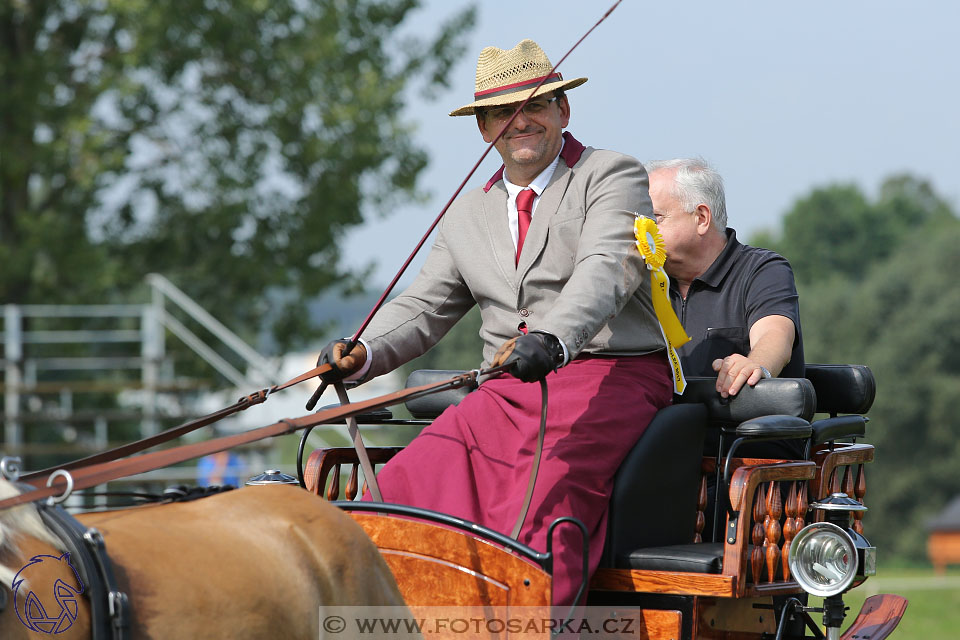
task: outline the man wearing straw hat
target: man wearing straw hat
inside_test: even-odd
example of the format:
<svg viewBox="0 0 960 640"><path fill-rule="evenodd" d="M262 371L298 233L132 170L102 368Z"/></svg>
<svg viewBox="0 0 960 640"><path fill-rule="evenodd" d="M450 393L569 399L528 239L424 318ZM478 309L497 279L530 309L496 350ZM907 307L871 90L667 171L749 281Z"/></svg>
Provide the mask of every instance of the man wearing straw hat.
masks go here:
<svg viewBox="0 0 960 640"><path fill-rule="evenodd" d="M513 374L487 380L458 405L449 408L377 474L384 500L441 511L509 533L521 511L537 445L541 406L540 385L524 384L546 378L549 392L547 427L539 473L519 541L545 551L547 527L559 516L575 516L585 523L590 535L590 572L597 567L605 536L607 507L615 471L657 410L672 402L672 377L663 339L651 302L650 281L634 240L635 214L652 217L646 173L640 162L626 155L582 146L565 128L572 112L565 92L586 82L587 78L562 79L535 41L525 40L509 50L487 46L478 57L474 101L452 112L452 116L475 116L482 138L489 143L507 126L496 146L504 164L486 184L460 197L443 217L430 255L412 286L381 309L366 330L366 340L342 358L343 340L330 343L320 357L340 370L335 376L365 379L386 373L428 350L474 305L481 307L484 366L514 363ZM571 604L581 579L581 535L571 527L561 527L555 540L554 603ZM534 97L506 124L541 80Z"/></svg>

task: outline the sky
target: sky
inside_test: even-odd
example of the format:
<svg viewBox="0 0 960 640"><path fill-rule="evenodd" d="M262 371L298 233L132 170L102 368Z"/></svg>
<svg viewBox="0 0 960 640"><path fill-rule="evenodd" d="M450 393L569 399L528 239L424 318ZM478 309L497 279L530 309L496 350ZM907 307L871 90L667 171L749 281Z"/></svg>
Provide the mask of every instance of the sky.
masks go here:
<svg viewBox="0 0 960 640"><path fill-rule="evenodd" d="M872 198L885 177L905 171L929 181L960 210L960 168L955 160L960 143L960 3L944 0L907 2L849 0L798 2L688 0L680 3L625 0L558 68L565 78L588 76L589 82L568 92L572 112L569 130L585 145L628 153L643 161L684 156L702 156L724 176L730 225L745 239L759 229L776 229L793 202L815 188L835 183L855 183ZM349 234L345 247L349 265L377 264L370 286L382 288L390 280L485 148L473 117L451 118L448 112L472 101L477 54L488 44L508 49L527 36L538 42L554 64L605 13L614 0L488 0L482 4L463 59L452 69L451 86L432 101L414 98L406 115L416 127L415 139L430 155L420 186L432 195L425 204L370 214L368 223ZM428 35L448 16L468 4L457 0L427 0L409 27ZM494 149L466 187L482 186L501 163ZM429 242L400 283L408 284L427 253Z"/></svg>

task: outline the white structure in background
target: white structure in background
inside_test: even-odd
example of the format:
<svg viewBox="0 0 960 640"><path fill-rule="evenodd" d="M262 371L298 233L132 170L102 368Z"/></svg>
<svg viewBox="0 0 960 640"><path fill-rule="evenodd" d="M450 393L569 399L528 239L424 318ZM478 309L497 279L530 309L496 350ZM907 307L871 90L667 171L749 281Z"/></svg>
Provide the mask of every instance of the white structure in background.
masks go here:
<svg viewBox="0 0 960 640"><path fill-rule="evenodd" d="M232 405L239 397L285 381L314 368L318 351L289 355L272 360L261 355L161 275L151 274L147 278L152 300L146 304L102 305L3 305L0 344L4 347L0 367L3 374L4 455L29 455L51 451L77 458L117 443L111 435L111 425L135 421L140 423L140 437L151 436L162 428ZM271 424L282 419L306 415L305 404L318 382L307 381L269 397L265 402L195 433L190 439L208 439L214 432L229 433ZM231 389L196 395L198 381L177 378L165 341L171 336L179 340L235 386ZM252 473L260 473L266 463L292 470L296 462L265 455L270 444L248 447L241 453ZM398 389L403 384L397 375L387 375L349 392L351 399L359 400ZM115 393L120 400L118 410L80 410L74 397L87 393ZM196 469L178 466L138 476L136 481L195 481ZM31 444L24 436L24 428L54 428L62 437L63 445ZM310 447L324 446L323 433L337 434L337 427L315 430ZM195 333L197 327L219 345L216 349ZM336 396L331 389L320 404L336 403ZM340 445L347 439L335 438Z"/></svg>

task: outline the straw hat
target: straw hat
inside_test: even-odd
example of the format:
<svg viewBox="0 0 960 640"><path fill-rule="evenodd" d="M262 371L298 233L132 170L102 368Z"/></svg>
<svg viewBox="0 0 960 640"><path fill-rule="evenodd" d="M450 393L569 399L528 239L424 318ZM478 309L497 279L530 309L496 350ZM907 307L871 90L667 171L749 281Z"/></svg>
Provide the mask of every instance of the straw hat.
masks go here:
<svg viewBox="0 0 960 640"><path fill-rule="evenodd" d="M524 100L529 94L528 90L533 88L549 73L553 66L541 48L533 40L525 39L509 50L492 47L487 47L482 50L478 59L475 86L474 102L451 112L450 116L463 116L475 114L476 108L506 105ZM557 90L567 90L579 86L587 81L586 77L564 81L561 74L554 72L536 92L537 96Z"/></svg>

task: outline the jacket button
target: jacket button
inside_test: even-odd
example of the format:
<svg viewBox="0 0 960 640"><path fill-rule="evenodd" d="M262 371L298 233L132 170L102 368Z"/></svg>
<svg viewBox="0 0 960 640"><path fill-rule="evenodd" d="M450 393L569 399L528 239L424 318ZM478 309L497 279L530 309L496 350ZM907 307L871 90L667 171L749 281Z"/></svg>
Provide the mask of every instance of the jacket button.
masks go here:
<svg viewBox="0 0 960 640"><path fill-rule="evenodd" d="M523 317L527 317L531 314L530 313L527 308L521 308L519 311L519 315Z"/></svg>

